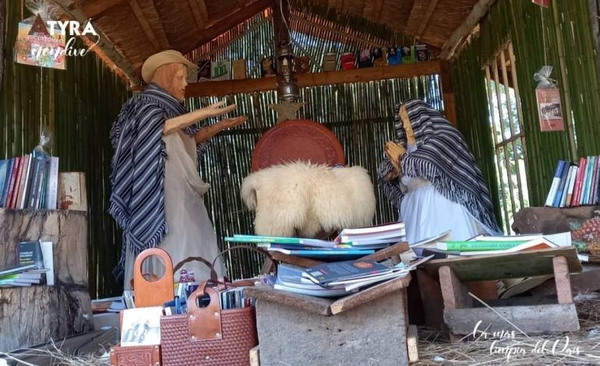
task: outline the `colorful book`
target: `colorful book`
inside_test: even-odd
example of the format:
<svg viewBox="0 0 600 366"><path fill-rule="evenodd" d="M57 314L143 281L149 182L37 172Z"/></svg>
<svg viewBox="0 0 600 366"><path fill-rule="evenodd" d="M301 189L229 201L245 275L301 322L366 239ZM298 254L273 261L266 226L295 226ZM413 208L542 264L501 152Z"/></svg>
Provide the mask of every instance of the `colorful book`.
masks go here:
<svg viewBox="0 0 600 366"><path fill-rule="evenodd" d="M348 280L371 277L382 274L392 272L393 268L371 260L356 260L354 261L344 261L321 264L305 269L302 275L307 278L316 283L325 286L333 282L339 282L343 280Z"/></svg>
<svg viewBox="0 0 600 366"><path fill-rule="evenodd" d="M545 249L559 248L560 246L548 240L544 237L539 237L525 242L515 241L505 241L489 242L483 241L447 242L440 242L436 244L437 249L457 255L467 256L501 254L525 251Z"/></svg>
<svg viewBox="0 0 600 366"><path fill-rule="evenodd" d="M545 202L545 206L552 206L559 187L561 178L564 170L567 164L567 162L563 160L559 160L555 170L552 182Z"/></svg>
<svg viewBox="0 0 600 366"><path fill-rule="evenodd" d="M315 247L332 248L336 247L339 243L332 241L308 238L286 237L268 236L250 235L236 234L232 237L225 237L224 240L228 242L257 243L267 243L290 244L309 246Z"/></svg>

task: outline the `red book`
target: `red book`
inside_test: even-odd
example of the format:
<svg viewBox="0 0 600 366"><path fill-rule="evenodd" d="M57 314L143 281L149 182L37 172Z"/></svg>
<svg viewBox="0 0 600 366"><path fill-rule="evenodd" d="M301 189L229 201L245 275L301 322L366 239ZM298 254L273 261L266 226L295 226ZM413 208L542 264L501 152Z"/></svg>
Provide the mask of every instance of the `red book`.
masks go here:
<svg viewBox="0 0 600 366"><path fill-rule="evenodd" d="M7 198L5 208L15 208L14 203L16 202L16 198L14 192L17 185L17 181L19 177L19 171L21 164L21 157L13 157L14 162L10 180L10 184L8 190Z"/></svg>
<svg viewBox="0 0 600 366"><path fill-rule="evenodd" d="M571 206L580 206L580 199L582 190L582 186L585 174L587 159L586 157L581 157L580 160L578 172L576 178L572 201Z"/></svg>

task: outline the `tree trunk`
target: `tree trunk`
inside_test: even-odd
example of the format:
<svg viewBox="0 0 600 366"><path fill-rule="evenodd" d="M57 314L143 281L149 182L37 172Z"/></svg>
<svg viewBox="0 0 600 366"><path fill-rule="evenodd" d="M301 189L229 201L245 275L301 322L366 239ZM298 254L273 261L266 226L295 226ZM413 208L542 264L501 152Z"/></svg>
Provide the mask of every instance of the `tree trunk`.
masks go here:
<svg viewBox="0 0 600 366"><path fill-rule="evenodd" d="M61 210L24 210L0 209L0 269L16 264L15 248L19 241L52 241L53 251L55 286L38 286L10 288L0 288L0 350L6 351L45 343L51 340L57 341L69 335L93 330L90 295L88 289L87 250L87 213Z"/></svg>

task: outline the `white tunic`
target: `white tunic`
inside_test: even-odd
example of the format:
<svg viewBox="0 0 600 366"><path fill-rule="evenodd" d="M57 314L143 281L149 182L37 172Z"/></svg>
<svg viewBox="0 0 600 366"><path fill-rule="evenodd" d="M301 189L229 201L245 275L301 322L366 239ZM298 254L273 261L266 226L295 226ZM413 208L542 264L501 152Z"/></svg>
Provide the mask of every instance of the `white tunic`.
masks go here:
<svg viewBox="0 0 600 366"><path fill-rule="evenodd" d="M465 240L481 234L490 235L499 235L478 221L465 207L446 198L438 192L432 184L426 178L413 178L406 176L401 176L401 183L406 189L399 213L399 219L405 223L407 241L410 244L436 236L444 231L451 230L450 240ZM410 146L408 152L416 151L416 146Z"/></svg>
<svg viewBox="0 0 600 366"><path fill-rule="evenodd" d="M203 196L211 186L201 179L197 171L196 148L195 139L180 131L163 137L168 157L165 164L164 198L167 233L158 247L168 252L173 262L173 267L186 258L199 256L212 263L219 253L217 238L203 200ZM193 261L182 266L189 272L194 272L195 278L198 282L209 278L210 272L206 265L197 261ZM132 253L128 250L125 267L125 289L130 288L129 284L133 274L133 266L135 259ZM161 277L163 272L162 266L156 264L157 259L144 264L142 273L154 273ZM226 273L221 258L215 265L217 273L220 277ZM179 273L175 273L175 281L179 280Z"/></svg>

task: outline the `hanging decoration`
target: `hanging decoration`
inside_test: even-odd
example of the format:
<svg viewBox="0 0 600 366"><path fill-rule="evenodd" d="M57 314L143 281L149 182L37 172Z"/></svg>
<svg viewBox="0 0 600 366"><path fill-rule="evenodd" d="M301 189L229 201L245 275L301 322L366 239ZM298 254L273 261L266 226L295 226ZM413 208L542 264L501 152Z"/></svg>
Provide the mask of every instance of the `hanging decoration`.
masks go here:
<svg viewBox="0 0 600 366"><path fill-rule="evenodd" d="M60 28L56 22L48 27L46 20L55 18L58 10L54 5L51 5L42 0L31 0L26 2L26 6L35 15L19 22L18 28L17 39L15 45L15 62L22 64L65 70L66 66L65 60L66 52L66 34L65 30Z"/></svg>
<svg viewBox="0 0 600 366"><path fill-rule="evenodd" d="M303 103L298 103L299 95L299 89L294 76L294 56L292 52L292 46L290 30L288 23L290 12L288 0L279 0L276 4L273 14L274 29L276 48L276 57L277 63L276 70L277 80L278 104L269 105L270 108L278 112L278 123L287 120L297 119L296 113L302 107Z"/></svg>
<svg viewBox="0 0 600 366"><path fill-rule="evenodd" d="M541 131L565 131L562 107L559 88L556 86L557 82L549 77L553 68L552 66L544 66L541 70L534 74L534 80L538 81L538 84L536 88L536 97L537 101L539 122Z"/></svg>

